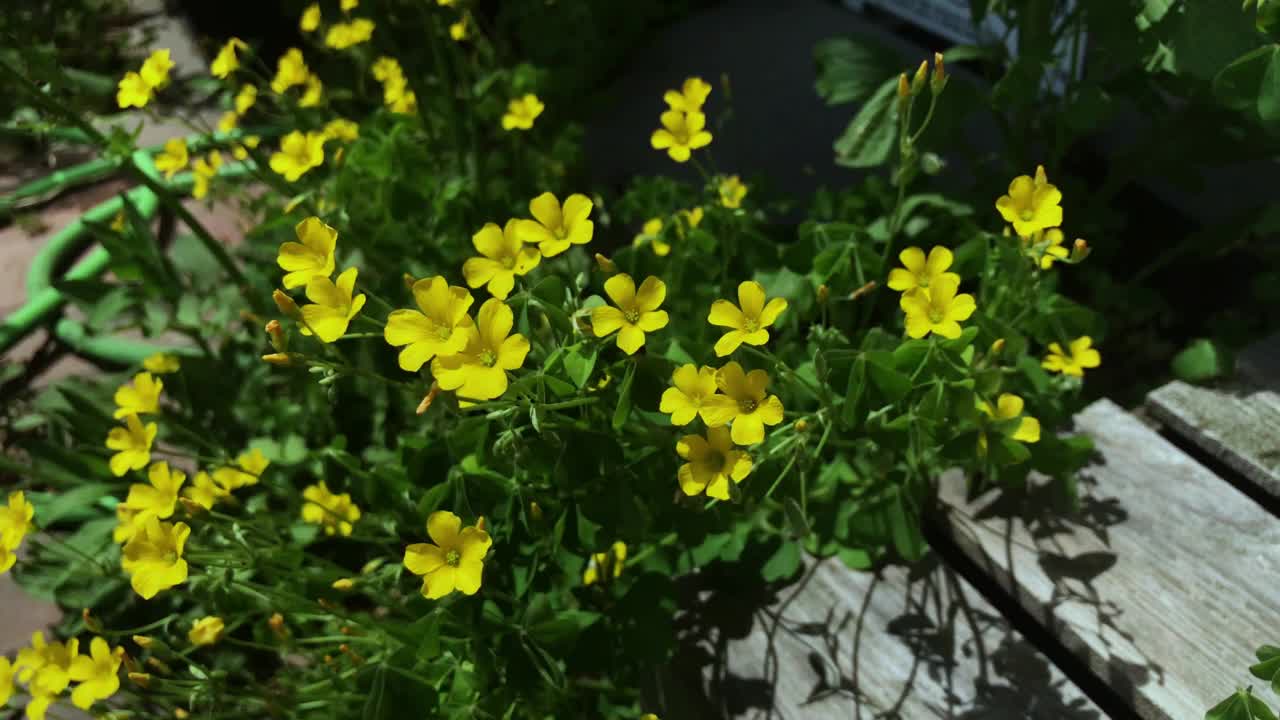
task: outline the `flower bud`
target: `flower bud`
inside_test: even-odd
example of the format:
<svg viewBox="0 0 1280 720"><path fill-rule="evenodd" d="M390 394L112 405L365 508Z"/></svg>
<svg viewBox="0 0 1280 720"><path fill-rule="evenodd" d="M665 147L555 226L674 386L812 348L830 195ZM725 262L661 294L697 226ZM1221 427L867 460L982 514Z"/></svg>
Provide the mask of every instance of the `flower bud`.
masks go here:
<svg viewBox="0 0 1280 720"><path fill-rule="evenodd" d="M928 76L928 60L923 60L918 67L911 82L910 91L912 95L918 94L924 89Z"/></svg>
<svg viewBox="0 0 1280 720"><path fill-rule="evenodd" d="M484 516L480 516L477 520L475 527L482 532L486 531L486 521Z"/></svg>
<svg viewBox="0 0 1280 720"><path fill-rule="evenodd" d="M438 381L433 383L428 393L423 399L417 407L416 414L421 415L427 411L441 391Z"/></svg>
<svg viewBox="0 0 1280 720"><path fill-rule="evenodd" d="M414 286L417 281L412 275L406 272L402 277L406 289L412 291Z"/></svg>
<svg viewBox="0 0 1280 720"><path fill-rule="evenodd" d="M273 299L280 312L291 319L297 320L301 320L302 316L298 306L292 298L281 290L277 289L273 292Z"/></svg>
<svg viewBox="0 0 1280 720"><path fill-rule="evenodd" d="M910 96L910 86L906 73L901 73L898 80L897 96L901 104L905 104L905 102Z"/></svg>
<svg viewBox="0 0 1280 720"><path fill-rule="evenodd" d="M179 707L174 709L174 717L178 720L185 720L190 717L189 713L184 709Z"/></svg>
<svg viewBox="0 0 1280 720"><path fill-rule="evenodd" d="M262 360L268 363L279 366L286 367L292 365L294 358L293 354L287 353L273 353L262 356Z"/></svg>
<svg viewBox="0 0 1280 720"><path fill-rule="evenodd" d="M146 664L162 674L170 675L173 674L171 667L156 657L147 658Z"/></svg>
<svg viewBox="0 0 1280 720"><path fill-rule="evenodd" d="M376 558L371 560L363 566L360 572L361 575L367 575L377 570L385 564L385 558Z"/></svg>
<svg viewBox="0 0 1280 720"><path fill-rule="evenodd" d="M94 633L101 634L103 630L100 622L91 616L90 609L86 608L82 608L82 619L87 629Z"/></svg>
<svg viewBox="0 0 1280 720"><path fill-rule="evenodd" d="M130 672L128 675L129 680L139 687L146 688L150 687L151 675L146 673L134 672Z"/></svg>
<svg viewBox="0 0 1280 720"><path fill-rule="evenodd" d="M797 420L794 427L797 432L806 432L809 426L808 421L803 418Z"/></svg>
<svg viewBox="0 0 1280 720"><path fill-rule="evenodd" d="M930 88L932 93L936 96L942 92L949 78L945 71L944 59L942 53L935 53L934 60L934 70L930 82Z"/></svg>
<svg viewBox="0 0 1280 720"><path fill-rule="evenodd" d="M616 264L611 259L600 253L595 253L595 258L597 265L601 272L611 275L617 273L618 269Z"/></svg>
<svg viewBox="0 0 1280 720"><path fill-rule="evenodd" d="M830 292L829 288L825 283L818 286L817 291L817 302L820 304L824 304L828 301Z"/></svg>
<svg viewBox="0 0 1280 720"><path fill-rule="evenodd" d="M151 637L140 635L133 635L132 639L140 648L147 649L151 647L154 641Z"/></svg>
<svg viewBox="0 0 1280 720"><path fill-rule="evenodd" d="M1082 261L1088 257L1092 250L1084 239L1077 238L1074 242L1072 251L1070 257L1070 262L1077 263Z"/></svg>
<svg viewBox="0 0 1280 720"><path fill-rule="evenodd" d="M269 336L272 347L280 352L285 352L288 347L288 337L278 320L273 319L266 324L265 329Z"/></svg>
<svg viewBox="0 0 1280 720"><path fill-rule="evenodd" d="M850 300L855 300L864 295L872 291L877 285L876 281L870 281L852 292L849 297Z"/></svg>
<svg viewBox="0 0 1280 720"><path fill-rule="evenodd" d="M343 591L349 591L354 587L355 583L353 579L349 578L344 578L336 580L332 583L331 587L336 590Z"/></svg>
<svg viewBox="0 0 1280 720"><path fill-rule="evenodd" d="M277 612L272 615L268 622L269 629L280 639L285 639L285 622L283 616Z"/></svg>
<svg viewBox="0 0 1280 720"><path fill-rule="evenodd" d="M532 520L539 523L543 518L543 512L539 504L535 501L530 501L529 506L529 513Z"/></svg>
<svg viewBox="0 0 1280 720"><path fill-rule="evenodd" d="M931 152L924 152L920 157L920 166L922 171L927 175L933 176L938 174L945 168L946 164L945 160L935 153Z"/></svg>
<svg viewBox="0 0 1280 720"><path fill-rule="evenodd" d="M992 343L989 350L989 355L998 355L1002 351L1005 346L1005 338L999 338Z"/></svg>

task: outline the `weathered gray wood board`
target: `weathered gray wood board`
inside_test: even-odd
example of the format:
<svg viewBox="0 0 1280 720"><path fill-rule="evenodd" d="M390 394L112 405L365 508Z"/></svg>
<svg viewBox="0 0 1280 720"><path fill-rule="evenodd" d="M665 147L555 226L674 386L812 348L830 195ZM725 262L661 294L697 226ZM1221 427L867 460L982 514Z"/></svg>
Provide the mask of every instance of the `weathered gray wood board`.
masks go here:
<svg viewBox="0 0 1280 720"><path fill-rule="evenodd" d="M1076 417L1077 427L1093 436L1100 458L1086 473L1093 479L1082 485L1083 507L1079 517L1069 519L1027 511L1025 503L1009 515L990 493L967 503L960 476L943 478L943 499L949 506L950 533L962 550L1017 598L1020 604L1091 665L1091 669L1148 720L1183 720L1202 717L1206 710L1246 680L1256 646L1275 641L1280 614L1280 521L1110 401L1099 400Z"/></svg>
<svg viewBox="0 0 1280 720"><path fill-rule="evenodd" d="M1256 483L1272 496L1280 497L1280 392L1249 387L1230 389L1216 389L1194 386L1178 380L1149 393L1146 403L1156 418L1182 436L1192 441Z"/></svg>
<svg viewBox="0 0 1280 720"><path fill-rule="evenodd" d="M1107 716L1020 635L976 591L950 569L927 561L913 570L901 566L887 567L877 574L851 571L835 558L812 564L801 581L782 590L774 604L754 611L754 620L737 628L708 632L699 643L709 664L702 667L706 697L717 698L720 705L692 712L689 717L761 718L818 720L963 718L1001 720L1101 720ZM720 617L715 599L707 599L706 616ZM720 599L720 603L750 608L742 597Z"/></svg>

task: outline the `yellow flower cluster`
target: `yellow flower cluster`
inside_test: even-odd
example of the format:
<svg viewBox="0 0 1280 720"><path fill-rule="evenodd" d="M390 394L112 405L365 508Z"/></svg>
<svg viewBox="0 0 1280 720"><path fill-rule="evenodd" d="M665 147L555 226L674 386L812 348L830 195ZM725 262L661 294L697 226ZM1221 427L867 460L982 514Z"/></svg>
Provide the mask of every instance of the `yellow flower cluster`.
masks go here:
<svg viewBox="0 0 1280 720"><path fill-rule="evenodd" d="M484 559L493 541L485 530L483 517L475 525L463 528L461 519L450 511L435 511L427 519L427 532L433 543L414 543L406 547L403 564L410 572L423 578L421 594L428 599L438 599L456 590L468 595L476 593L481 586Z"/></svg>
<svg viewBox="0 0 1280 720"><path fill-rule="evenodd" d="M508 104L507 112L501 117L501 124L504 130L508 131L517 130L528 130L532 128L535 120L546 108L535 94L526 94L519 98L511 100Z"/></svg>
<svg viewBox="0 0 1280 720"><path fill-rule="evenodd" d="M1018 237L1026 254L1038 263L1039 269L1048 270L1058 261L1080 262L1087 253L1087 245L1081 238L1075 241L1073 250L1065 246L1065 236L1060 227L1063 221L1062 194L1058 188L1049 182L1043 166L1037 166L1034 178L1026 175L1018 176L1010 183L1007 194L997 199L996 208L1006 222L1010 223Z"/></svg>
<svg viewBox="0 0 1280 720"><path fill-rule="evenodd" d="M16 553L27 534L31 532L34 508L26 499L22 490L9 493L7 505L0 507L0 574L8 572L15 564L17 560ZM4 702L0 701L0 707Z"/></svg>
<svg viewBox="0 0 1280 720"><path fill-rule="evenodd" d="M642 227L642 231L633 238L633 245L637 247L649 245L656 256L663 257L667 256L671 250L670 237L662 231L667 227L663 217L653 217L646 221ZM701 206L677 211L673 217L676 221L674 225L677 237L683 239L687 230L698 227L701 223L705 213Z"/></svg>
<svg viewBox="0 0 1280 720"><path fill-rule="evenodd" d="M722 206L728 209L738 209L749 190L748 186L743 183L737 174L719 179L717 190Z"/></svg>
<svg viewBox="0 0 1280 720"><path fill-rule="evenodd" d="M358 270L353 266L338 275L336 282L330 278L335 268L335 255L337 231L316 217L309 217L300 222L294 229L298 242L285 242L280 247L276 262L287 272L282 282L288 290L305 285L305 295L312 302L299 308L296 319L302 323L301 334L315 336L324 343L332 343L345 334L350 323L365 305L366 295L354 293ZM296 307L291 299L281 293L290 306Z"/></svg>
<svg viewBox="0 0 1280 720"><path fill-rule="evenodd" d="M225 79L240 67L240 63L237 52L248 48L247 44L239 38L232 37L223 45L210 65L210 71L213 76L220 79Z"/></svg>
<svg viewBox="0 0 1280 720"><path fill-rule="evenodd" d="M899 304L905 315L906 334L912 338L922 338L932 333L950 339L958 338L962 331L959 323L968 319L976 311L976 301L972 295L965 293L957 294L960 283L959 275L947 271L954 259L950 250L937 245L926 255L920 247L908 247L898 255L903 267L891 270L888 281L889 287L902 293Z"/></svg>
<svg viewBox="0 0 1280 720"><path fill-rule="evenodd" d="M703 106L711 91L711 86L699 77L690 77L685 80L680 90L669 90L663 95L669 109L660 115L661 127L651 134L651 145L654 149L665 150L673 161L683 163L690 159L692 151L710 145L713 136L705 129L706 119Z"/></svg>
<svg viewBox="0 0 1280 720"><path fill-rule="evenodd" d="M1019 396L1008 393L1002 393L998 397L994 408L989 402L980 400L976 405L986 421L985 425L994 426L994 430L1016 441L1027 443L1039 442L1041 429L1039 421L1035 418L1024 414L1024 400ZM987 426L979 431L978 445L979 453L986 455L988 448Z"/></svg>
<svg viewBox="0 0 1280 720"><path fill-rule="evenodd" d="M620 541L615 541L607 552L596 553L591 556L583 573L582 582L587 586L602 582L607 583L621 576L627 555L627 545Z"/></svg>
<svg viewBox="0 0 1280 720"><path fill-rule="evenodd" d="M321 526L327 536L339 534L345 537L352 533L353 525L361 516L361 512L347 493L339 494L332 493L323 480L304 489L303 497L306 502L302 505L301 516L304 522Z"/></svg>
<svg viewBox="0 0 1280 720"><path fill-rule="evenodd" d="M298 102L299 107L312 107L320 104L323 94L323 85L319 78L311 72L300 50L296 48L289 48L278 60L276 73L271 83L271 88L275 93L283 95L292 87L300 86L305 89Z"/></svg>
<svg viewBox="0 0 1280 720"><path fill-rule="evenodd" d="M123 647L112 648L103 637L92 637L89 654L80 654L79 639L73 638L63 643L55 642L47 643L42 632L35 632L32 637L31 645L20 650L12 664L6 657L0 657L0 707L6 705L13 693L15 680L26 685L26 693L30 696L25 711L28 720L44 720L49 708L72 683L77 683L71 690L71 701L77 708L87 711L97 702L108 700L116 694L120 688L119 669L124 659Z"/></svg>
<svg viewBox="0 0 1280 720"><path fill-rule="evenodd" d="M128 71L118 83L117 103L120 108L136 107L143 108L150 102L156 92L168 83L170 71L174 66L169 49L161 49L152 52L137 72Z"/></svg>
<svg viewBox="0 0 1280 720"><path fill-rule="evenodd" d="M367 18L356 18L347 22L337 23L331 26L324 37L326 46L338 50L344 50L359 44L369 41L375 28L375 23Z"/></svg>
<svg viewBox="0 0 1280 720"><path fill-rule="evenodd" d="M402 114L410 114L416 112L417 108L416 96L413 90L409 89L407 80L399 62L393 58L384 56L377 59L372 66L372 75L382 84L384 103L392 112Z"/></svg>

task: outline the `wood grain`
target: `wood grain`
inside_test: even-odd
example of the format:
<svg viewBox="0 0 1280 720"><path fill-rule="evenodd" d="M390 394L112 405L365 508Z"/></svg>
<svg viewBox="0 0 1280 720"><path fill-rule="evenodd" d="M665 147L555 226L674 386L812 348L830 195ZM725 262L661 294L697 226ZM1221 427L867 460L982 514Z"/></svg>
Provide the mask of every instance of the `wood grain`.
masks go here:
<svg viewBox="0 0 1280 720"><path fill-rule="evenodd" d="M1228 466L1247 477L1273 496L1280 499L1280 392L1245 387L1214 389L1190 385L1180 381L1174 381L1150 393L1146 399L1153 416L1176 432L1225 462Z"/></svg>
<svg viewBox="0 0 1280 720"><path fill-rule="evenodd" d="M1027 510L1037 504L1014 502L990 493L967 502L961 477L953 473L943 479L943 500L948 506L949 532L961 549L1016 597L1018 601L1148 720L1183 720L1200 717L1216 702L1250 679L1246 669L1258 644L1275 641L1280 611L1280 522L1235 488L1200 465L1109 400L1099 400L1077 416L1077 427L1093 437L1101 458L1087 470L1081 513L1069 520L1052 513Z"/></svg>
<svg viewBox="0 0 1280 720"><path fill-rule="evenodd" d="M780 591L771 605L752 611L745 597L705 598L702 616L719 619L727 609L747 607L749 621L737 626L731 621L703 631L696 641L706 696L718 701L671 716L837 720L884 718L980 718L1056 720L1101 720L1107 716L1006 622L973 588L948 568L927 560L913 570L896 565L874 573L851 571L835 558L810 563L801 581Z"/></svg>

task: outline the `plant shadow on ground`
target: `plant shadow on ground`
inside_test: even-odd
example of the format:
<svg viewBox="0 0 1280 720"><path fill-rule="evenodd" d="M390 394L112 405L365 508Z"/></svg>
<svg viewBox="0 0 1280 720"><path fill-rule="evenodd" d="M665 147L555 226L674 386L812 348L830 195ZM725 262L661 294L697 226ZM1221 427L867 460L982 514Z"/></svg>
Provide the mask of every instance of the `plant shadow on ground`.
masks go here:
<svg viewBox="0 0 1280 720"><path fill-rule="evenodd" d="M1133 688L1163 677L1163 671L1116 622L1123 610L1097 592L1093 580L1113 567L1117 558L1108 551L1072 555L1059 541L1065 533L1087 532L1109 545L1109 529L1129 516L1115 500L1084 492L1078 512L1067 516L1052 507L1048 488L1032 487L1024 491L1008 491L984 507L980 519L1000 516L1027 525L1039 549L1039 566L1054 585L1042 618L1064 603L1087 607L1100 634L1137 649L1143 660L1137 664L1111 657L1107 679L1098 679L1063 646L1059 627L1042 628L989 580L978 580L993 597L990 603L962 577L956 551L931 554L915 566L889 565L870 573L847 570L838 560L810 561L798 579L790 583L761 584L757 563L718 563L681 581L682 614L675 620L680 647L671 667L661 674L657 705L671 718L904 718L1101 720L1106 717L1132 717ZM1051 663L1059 662L1076 683ZM1006 549L1015 539L1006 533Z"/></svg>

